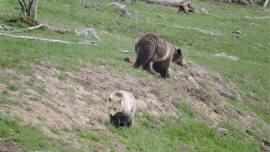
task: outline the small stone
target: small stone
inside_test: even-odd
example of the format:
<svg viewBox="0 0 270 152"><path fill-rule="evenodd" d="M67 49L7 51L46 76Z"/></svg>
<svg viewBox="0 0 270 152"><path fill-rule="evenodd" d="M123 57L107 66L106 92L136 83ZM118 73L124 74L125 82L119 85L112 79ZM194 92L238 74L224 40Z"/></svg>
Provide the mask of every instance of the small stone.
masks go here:
<svg viewBox="0 0 270 152"><path fill-rule="evenodd" d="M127 50L120 50L121 53L129 53L129 51Z"/></svg>
<svg viewBox="0 0 270 152"><path fill-rule="evenodd" d="M242 31L240 30L236 30L231 33L233 33L241 35L242 33Z"/></svg>
<svg viewBox="0 0 270 152"><path fill-rule="evenodd" d="M225 128L218 128L217 131L221 136L226 136L228 134L228 130Z"/></svg>
<svg viewBox="0 0 270 152"><path fill-rule="evenodd" d="M60 28L56 30L57 33L64 34L69 32L71 32L67 30L62 28Z"/></svg>
<svg viewBox="0 0 270 152"><path fill-rule="evenodd" d="M221 91L220 94L221 95L225 97L230 98L232 100L241 101L241 96L236 94L236 95L230 93L225 91Z"/></svg>
<svg viewBox="0 0 270 152"><path fill-rule="evenodd" d="M116 143L115 142L115 147L118 148L120 147L120 144Z"/></svg>
<svg viewBox="0 0 270 152"><path fill-rule="evenodd" d="M138 20L137 14L136 16L134 13L129 12L127 8L126 7L124 8L120 8L119 11L120 16L126 17L136 20Z"/></svg>
<svg viewBox="0 0 270 152"><path fill-rule="evenodd" d="M223 52L222 53L214 54L214 56L221 58L223 58L229 60L238 61L240 58L241 57L229 55Z"/></svg>
<svg viewBox="0 0 270 152"><path fill-rule="evenodd" d="M253 22L249 24L252 26L257 26L257 24Z"/></svg>
<svg viewBox="0 0 270 152"><path fill-rule="evenodd" d="M91 4L93 3L81 3L81 8L88 9L93 8L97 10L95 11L100 11L101 9L101 4L99 3Z"/></svg>
<svg viewBox="0 0 270 152"><path fill-rule="evenodd" d="M108 4L114 6L118 9L119 12L119 15L125 17L132 18L130 19L138 20L138 18L136 14L134 13L129 12L127 6L121 3L115 2L113 2L111 3Z"/></svg>
<svg viewBox="0 0 270 152"><path fill-rule="evenodd" d="M90 28L85 28L87 29L79 30L75 30L76 35L78 36L82 36L89 37L96 40L100 41L100 38L95 30L96 29Z"/></svg>
<svg viewBox="0 0 270 152"><path fill-rule="evenodd" d="M203 8L200 9L200 12L204 14L208 15L209 13L208 9L207 9L203 7Z"/></svg>
<svg viewBox="0 0 270 152"><path fill-rule="evenodd" d="M126 8L127 6L125 4L117 2L112 2L107 5L111 5L116 7L120 9Z"/></svg>
<svg viewBox="0 0 270 152"><path fill-rule="evenodd" d="M264 145L265 145L269 147L270 147L270 141L266 140L268 139L263 139L262 141Z"/></svg>

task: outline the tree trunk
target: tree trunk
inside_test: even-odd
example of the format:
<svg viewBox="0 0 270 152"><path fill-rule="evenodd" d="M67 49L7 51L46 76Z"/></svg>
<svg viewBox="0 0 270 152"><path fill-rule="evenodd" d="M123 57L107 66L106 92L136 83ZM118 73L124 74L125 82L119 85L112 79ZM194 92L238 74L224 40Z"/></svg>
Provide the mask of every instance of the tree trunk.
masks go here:
<svg viewBox="0 0 270 152"><path fill-rule="evenodd" d="M264 8L266 8L269 2L269 0L266 0L264 4Z"/></svg>
<svg viewBox="0 0 270 152"><path fill-rule="evenodd" d="M22 13L30 17L33 21L37 21L37 12L38 4L38 0L29 0L28 3L28 4L24 1L26 0L18 0L19 4L21 7L21 9Z"/></svg>
<svg viewBox="0 0 270 152"><path fill-rule="evenodd" d="M38 0L32 0L29 4L28 11L28 15L32 20L37 21L37 12L38 4Z"/></svg>
<svg viewBox="0 0 270 152"><path fill-rule="evenodd" d="M26 4L24 0L18 0L19 3L21 7L22 13L25 13L23 14L27 15L27 8Z"/></svg>

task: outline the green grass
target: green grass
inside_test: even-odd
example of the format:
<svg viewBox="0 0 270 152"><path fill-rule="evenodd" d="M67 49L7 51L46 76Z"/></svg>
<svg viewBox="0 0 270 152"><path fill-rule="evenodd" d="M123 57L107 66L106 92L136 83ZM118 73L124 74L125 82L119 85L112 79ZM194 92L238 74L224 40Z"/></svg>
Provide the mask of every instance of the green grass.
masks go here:
<svg viewBox="0 0 270 152"><path fill-rule="evenodd" d="M111 141L108 137L104 137L104 136L81 129L77 129L75 132L77 138L79 142L83 143L84 147L84 150L82 151L92 151L97 150L101 148L108 147L108 144L110 149L113 149L113 147L109 145L110 140Z"/></svg>
<svg viewBox="0 0 270 152"><path fill-rule="evenodd" d="M16 120L17 119L12 119L8 116L2 115L1 113L0 118L0 137L3 138L13 141L14 141L25 146L28 150L32 150L37 151L35 150L55 151L70 151L69 147L65 147L68 146L56 140L50 140L36 127L35 127L28 125L23 125Z"/></svg>
<svg viewBox="0 0 270 152"><path fill-rule="evenodd" d="M102 40L95 46L71 45L56 44L47 42L22 40L0 36L0 69L6 68L17 69L28 75L33 74L28 64L35 64L41 59L47 59L59 69L64 72L75 68L82 64L99 64L139 78L148 76L148 74L140 70L135 70L123 61L123 57L135 58L134 45L139 36L146 32L152 32L167 39L183 49L186 57L190 60L212 70L219 72L227 79L232 80L242 90L242 101L230 102L235 108L255 113L265 123L269 125L270 121L270 60L270 30L270 19L257 19L248 17L265 16L270 16L270 10L257 7L244 7L237 5L221 5L211 1L197 1L195 5L198 8L205 7L209 9L210 15L198 14L185 15L177 14L177 10L173 8L146 4L142 2L128 6L128 9L138 15L139 21L119 16L114 7L107 5L109 1L105 0L98 1L102 7L101 11L80 8L80 1L68 0L48 0L40 2L38 15L40 23L47 23L53 28L61 27L72 30L92 27L96 29ZM178 102L177 107L185 119L174 122L165 119L165 125L160 128L150 114L146 113L140 118L134 128L119 130L109 127L115 136L119 137L121 142L125 143L131 151L177 151L187 149L191 151L259 151L258 143L248 139L247 135L231 127L229 136L221 137L216 134L214 129L207 127L207 125L196 120L197 114L182 102ZM0 125L1 130L0 136L19 142L31 150L39 150L48 148L57 151L65 150L58 142L50 141L35 128L23 125L15 121L11 121L1 118ZM24 28L24 23L12 23L6 21L12 18L20 15L16 1L2 1L0 7L0 23ZM60 34L47 30L37 30L18 33L20 35L30 35L78 42L86 39L72 34ZM91 150L99 143L107 145L109 140L86 131L79 131L77 138L81 141L91 146L85 148ZM6 91L0 92L0 106L10 103L9 92L18 91L19 87L16 83L7 83L5 79L0 79L0 81L8 86ZM240 57L240 61L232 61L216 58L213 54L222 52ZM243 33L239 39L235 38L232 31L240 29ZM206 32L217 31L223 35L213 36ZM70 102L74 102L74 91L70 90ZM60 74L58 78L64 82L66 78L64 74ZM129 50L128 54L121 54L119 50ZM28 84L33 85L35 79L31 79ZM15 133L7 128L20 131L20 133ZM56 133L60 131L56 128L52 128ZM193 28L191 30L183 29L183 27ZM39 94L45 93L41 88ZM93 0L85 0L85 2L93 2Z"/></svg>
<svg viewBox="0 0 270 152"><path fill-rule="evenodd" d="M169 151L167 152L181 151L185 151L220 152L220 151L227 152L233 152L260 151L260 147L252 141L247 139L248 135L244 133L239 130L229 126L225 126L229 129L229 135L223 137L219 135L215 129L210 128L204 123L196 121L185 121L173 119L169 119L165 121L165 123L160 129L156 124L158 123L152 121L148 121L150 116L147 113L142 119L147 119L147 123L145 126L145 121L141 120L140 123L129 129L116 129L110 126L109 125L109 129L115 134L119 136L121 141L127 145L128 149L136 151L152 152L153 151L158 152Z"/></svg>
<svg viewBox="0 0 270 152"><path fill-rule="evenodd" d="M242 152L249 151L260 151L260 147L255 143L246 139L247 135L243 133L239 130L231 128L229 130L229 135L224 137L221 136L217 134L217 133L214 129L210 129L205 123L191 122L186 123L182 123L175 125L177 126L167 125L164 130L164 132L170 136L171 138L175 138L183 142L184 143L192 145L196 151L206 151L204 152L211 151L225 151L229 152L244 151Z"/></svg>
<svg viewBox="0 0 270 152"><path fill-rule="evenodd" d="M185 115L187 117L191 118L195 118L196 116L196 112L192 111L192 110L189 106L182 102L178 102L177 101L176 106L179 110L179 111Z"/></svg>

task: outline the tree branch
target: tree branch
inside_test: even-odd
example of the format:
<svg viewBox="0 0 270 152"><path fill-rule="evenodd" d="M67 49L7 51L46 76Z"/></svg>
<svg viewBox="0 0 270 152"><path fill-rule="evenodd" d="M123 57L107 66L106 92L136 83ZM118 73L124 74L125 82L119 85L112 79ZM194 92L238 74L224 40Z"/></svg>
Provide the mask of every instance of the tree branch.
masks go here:
<svg viewBox="0 0 270 152"><path fill-rule="evenodd" d="M264 4L264 8L266 8L269 2L269 0L266 0Z"/></svg>
<svg viewBox="0 0 270 152"><path fill-rule="evenodd" d="M95 45L96 43L96 41L90 41L74 42L61 40L53 39L44 38L40 37L26 36L12 35L14 34L2 33L0 31L0 35L8 37L16 38L20 39L33 40L43 41L56 43L65 44L72 44L87 45Z"/></svg>
<svg viewBox="0 0 270 152"><path fill-rule="evenodd" d="M21 7L22 13L26 14L27 10L27 8L25 6L25 2L24 4L22 0L18 0L19 3Z"/></svg>
<svg viewBox="0 0 270 152"><path fill-rule="evenodd" d="M29 17L30 17L34 20L36 21L37 19L37 12L38 4L38 0L31 0L30 4L29 2L28 12L27 12Z"/></svg>
<svg viewBox="0 0 270 152"><path fill-rule="evenodd" d="M30 16L30 12L32 7L32 5L34 1L34 0L29 1L31 0L29 0L28 7L27 15Z"/></svg>
<svg viewBox="0 0 270 152"><path fill-rule="evenodd" d="M28 12L28 8L26 4L25 0L22 0L22 2L24 6L26 13Z"/></svg>

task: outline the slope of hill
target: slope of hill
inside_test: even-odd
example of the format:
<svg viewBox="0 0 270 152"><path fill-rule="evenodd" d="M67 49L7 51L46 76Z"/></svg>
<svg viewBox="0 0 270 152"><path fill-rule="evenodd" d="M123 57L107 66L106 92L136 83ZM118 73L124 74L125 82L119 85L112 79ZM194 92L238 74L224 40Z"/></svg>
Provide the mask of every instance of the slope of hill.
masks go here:
<svg viewBox="0 0 270 152"><path fill-rule="evenodd" d="M210 11L208 15L199 12L190 15L178 14L175 8L147 4L142 2L127 5L130 12L136 14L132 17L120 16L118 9L107 0L96 1L92 0L77 1L71 0L54 0L40 1L38 14L40 23L49 25L49 29L26 30L27 26L19 13L19 6L15 1L1 1L0 10L0 33L7 33L18 36L30 36L74 42L83 42L93 40L88 37L76 35L74 31L91 27L96 30L101 40L94 45L70 44L61 44L37 40L26 40L0 35L0 150L17 151L158 151L244 151L270 151L270 102L269 92L270 65L269 61L270 53L270 11L255 7L243 7L235 5L226 5L205 1L198 1L194 4L196 8L206 8ZM145 71L133 69L132 64L123 60L128 57L132 62L135 58L134 46L137 40L144 32L151 32L167 39L183 49L188 62L187 68L171 65L171 78L163 79L151 75ZM112 92L120 89L131 91L138 101L138 109L135 119L135 124L130 128L116 129L109 124L105 106L108 95ZM228 135L220 136L216 129L221 127L228 129ZM234 56L233 60L225 54Z"/></svg>

